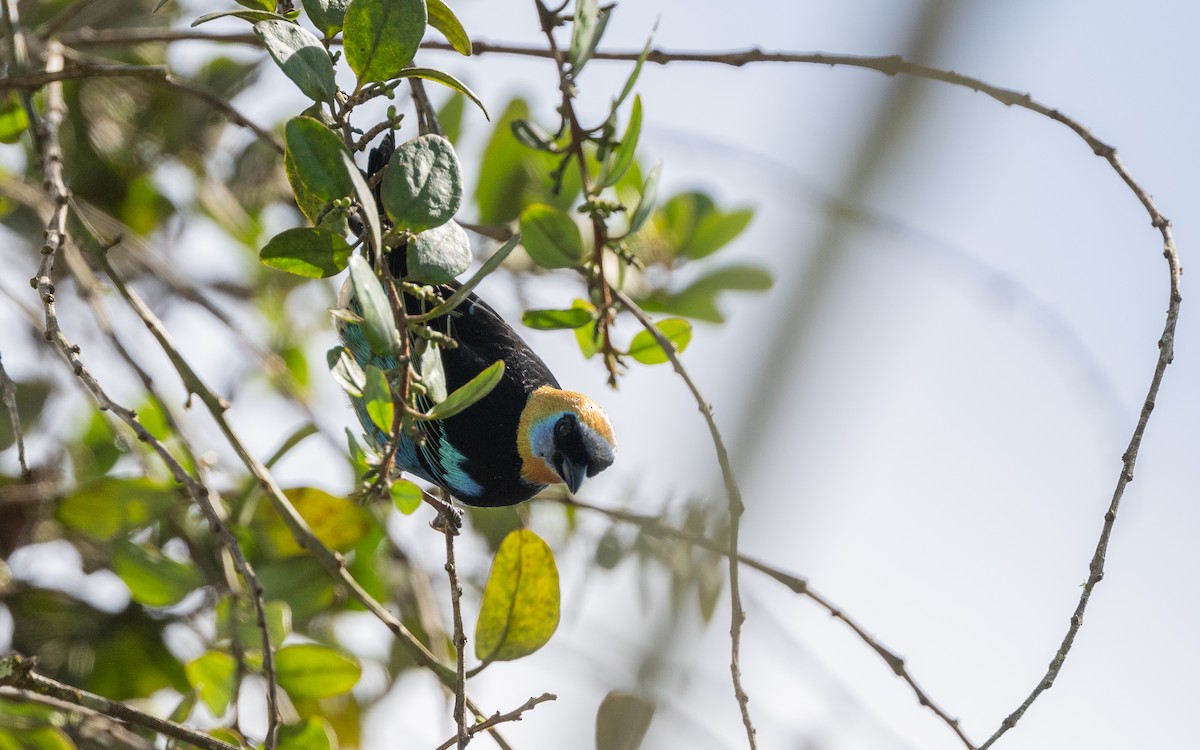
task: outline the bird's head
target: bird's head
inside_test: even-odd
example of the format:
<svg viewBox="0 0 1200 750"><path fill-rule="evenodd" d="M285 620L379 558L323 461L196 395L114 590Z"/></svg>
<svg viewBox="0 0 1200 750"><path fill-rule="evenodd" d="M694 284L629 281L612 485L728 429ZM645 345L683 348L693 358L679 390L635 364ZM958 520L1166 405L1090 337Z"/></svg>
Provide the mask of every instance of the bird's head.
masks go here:
<svg viewBox="0 0 1200 750"><path fill-rule="evenodd" d="M573 494L577 491L586 477L592 477L612 464L616 449L612 425L603 410L586 395L543 386L533 392L522 412L518 430L518 450L522 460L521 477L532 484L546 484L565 483Z"/></svg>

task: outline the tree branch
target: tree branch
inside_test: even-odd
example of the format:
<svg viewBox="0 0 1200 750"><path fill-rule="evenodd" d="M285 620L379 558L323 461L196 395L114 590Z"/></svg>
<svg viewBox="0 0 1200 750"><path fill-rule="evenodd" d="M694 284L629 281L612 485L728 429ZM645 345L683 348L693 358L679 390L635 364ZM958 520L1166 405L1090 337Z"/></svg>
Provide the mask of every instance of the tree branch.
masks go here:
<svg viewBox="0 0 1200 750"><path fill-rule="evenodd" d="M87 691L64 684L34 672L35 661L14 653L0 659L0 686L9 686L20 689L25 689L124 721L144 727L164 736L189 744L202 750L239 750L235 746L179 724L159 718L123 703L111 700Z"/></svg>
<svg viewBox="0 0 1200 750"><path fill-rule="evenodd" d="M467 735L472 736L483 730L489 730L501 723L522 720L525 712L530 710L540 703L556 700L557 695L549 693L545 693L535 698L531 698L523 705L505 714L495 713L491 717L476 724L467 729ZM456 736L448 739L435 750L450 750L460 738Z"/></svg>

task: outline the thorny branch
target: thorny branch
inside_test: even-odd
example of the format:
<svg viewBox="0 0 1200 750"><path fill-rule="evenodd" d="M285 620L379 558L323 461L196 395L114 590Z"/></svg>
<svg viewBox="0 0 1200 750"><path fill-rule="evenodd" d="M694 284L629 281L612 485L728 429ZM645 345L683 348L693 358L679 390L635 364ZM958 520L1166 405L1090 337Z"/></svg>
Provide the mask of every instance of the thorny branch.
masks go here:
<svg viewBox="0 0 1200 750"><path fill-rule="evenodd" d="M852 630L858 638L879 655L893 672L908 684L919 704L928 708L953 730L969 750L977 750L960 727L960 722L937 704L909 673L904 659L878 641L859 623L810 586L808 580L740 553L732 554L728 545L703 535L667 524L659 516L606 507L564 496L549 498L559 503L599 513L615 520L636 525L651 537L669 537L723 556L742 565L765 574L796 594L810 599L835 619L839 620Z"/></svg>
<svg viewBox="0 0 1200 750"><path fill-rule="evenodd" d="M676 372L689 388L706 423L716 452L727 496L729 517L728 546L731 611L731 657L730 668L734 689L751 749L756 748L756 732L748 710L749 697L743 688L740 665L741 631L746 616L741 600L738 559L740 522L744 507L725 444L716 423L711 404L706 400L680 359L674 345L654 324L647 314L630 298L619 289L614 289L613 294L617 301L634 315L644 328L651 333L668 358Z"/></svg>
<svg viewBox="0 0 1200 750"><path fill-rule="evenodd" d="M523 714L541 703L556 700L557 696L550 693L543 693L542 695L529 700L514 710L504 714L497 712L490 717L468 728L467 735L472 736L481 731L490 729L501 723L522 720ZM450 750L460 738L456 736L449 739L435 750Z"/></svg>

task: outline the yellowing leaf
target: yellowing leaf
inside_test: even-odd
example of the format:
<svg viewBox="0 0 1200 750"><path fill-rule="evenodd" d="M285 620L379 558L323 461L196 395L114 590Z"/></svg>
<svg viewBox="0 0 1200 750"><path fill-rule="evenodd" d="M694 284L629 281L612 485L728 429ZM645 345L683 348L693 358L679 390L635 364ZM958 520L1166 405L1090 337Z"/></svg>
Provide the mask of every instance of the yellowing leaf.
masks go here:
<svg viewBox="0 0 1200 750"><path fill-rule="evenodd" d="M542 539L528 529L517 529L505 538L496 554L484 591L475 633L476 656L484 662L511 660L531 654L547 643L558 625L560 613L560 597L558 573L552 551Z"/></svg>

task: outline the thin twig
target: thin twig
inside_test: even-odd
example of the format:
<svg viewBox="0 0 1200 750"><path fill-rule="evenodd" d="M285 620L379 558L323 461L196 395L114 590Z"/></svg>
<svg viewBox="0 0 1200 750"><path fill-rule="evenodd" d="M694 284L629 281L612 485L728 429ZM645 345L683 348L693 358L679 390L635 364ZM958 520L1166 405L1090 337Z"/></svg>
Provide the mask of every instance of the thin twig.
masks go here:
<svg viewBox="0 0 1200 750"><path fill-rule="evenodd" d="M523 714L541 703L556 700L557 695L549 693L544 693L540 696L531 698L519 707L505 714L495 713L490 717L468 728L467 732L470 737L481 731L488 730L501 723L522 720ZM435 750L450 750L460 739L456 736L448 739Z"/></svg>
<svg viewBox="0 0 1200 750"><path fill-rule="evenodd" d="M729 517L728 548L731 609L731 657L730 670L734 688L750 747L756 748L756 732L748 710L748 697L742 684L740 665L741 630L745 619L745 612L741 602L738 559L740 521L744 507L725 444L715 421L713 410L684 366L673 343L655 326L647 314L631 299L619 289L613 289L614 297L636 317L645 329L651 333L691 392L708 427L717 456L727 496Z"/></svg>
<svg viewBox="0 0 1200 750"><path fill-rule="evenodd" d="M461 608L462 587L459 582L456 567L454 547L454 540L458 533L454 525L447 519L444 528L446 551L445 569L449 579L453 626L453 642L456 654L456 665L454 718L457 730L457 747L462 750L467 746L471 736L466 725L465 710L465 653L467 639L465 633Z"/></svg>
<svg viewBox="0 0 1200 750"><path fill-rule="evenodd" d="M2 353L0 353L0 399L3 403L7 411L18 452L18 459L22 477L25 481L30 479L30 470L27 463L24 440L16 400L16 384L9 376L2 363Z"/></svg>
<svg viewBox="0 0 1200 750"><path fill-rule="evenodd" d="M111 717L147 728L157 733L205 750L238 750L235 746L198 731L189 729L179 724L159 718L123 703L111 700L90 692L67 685L34 672L34 661L13 653L0 661L0 685L25 689L98 712Z"/></svg>
<svg viewBox="0 0 1200 750"><path fill-rule="evenodd" d="M919 704L926 707L953 730L968 750L978 750L960 727L960 722L934 701L909 673L904 659L874 638L864 627L824 596L813 590L807 579L738 552L736 559L740 564L764 574L783 585L794 593L809 599L852 630L859 639L879 655L893 672L909 686ZM727 545L700 534L667 524L657 516L593 504L563 495L544 498L567 505L599 513L618 521L634 524L653 537L670 537L731 559L735 559Z"/></svg>
<svg viewBox="0 0 1200 750"><path fill-rule="evenodd" d="M93 709L21 688L7 686L0 688L0 700L33 703L53 709L66 718L66 726L76 725L88 733L90 738L99 739L94 736L98 732L103 732L111 741L133 750L155 750L153 743L136 734L121 721Z"/></svg>

